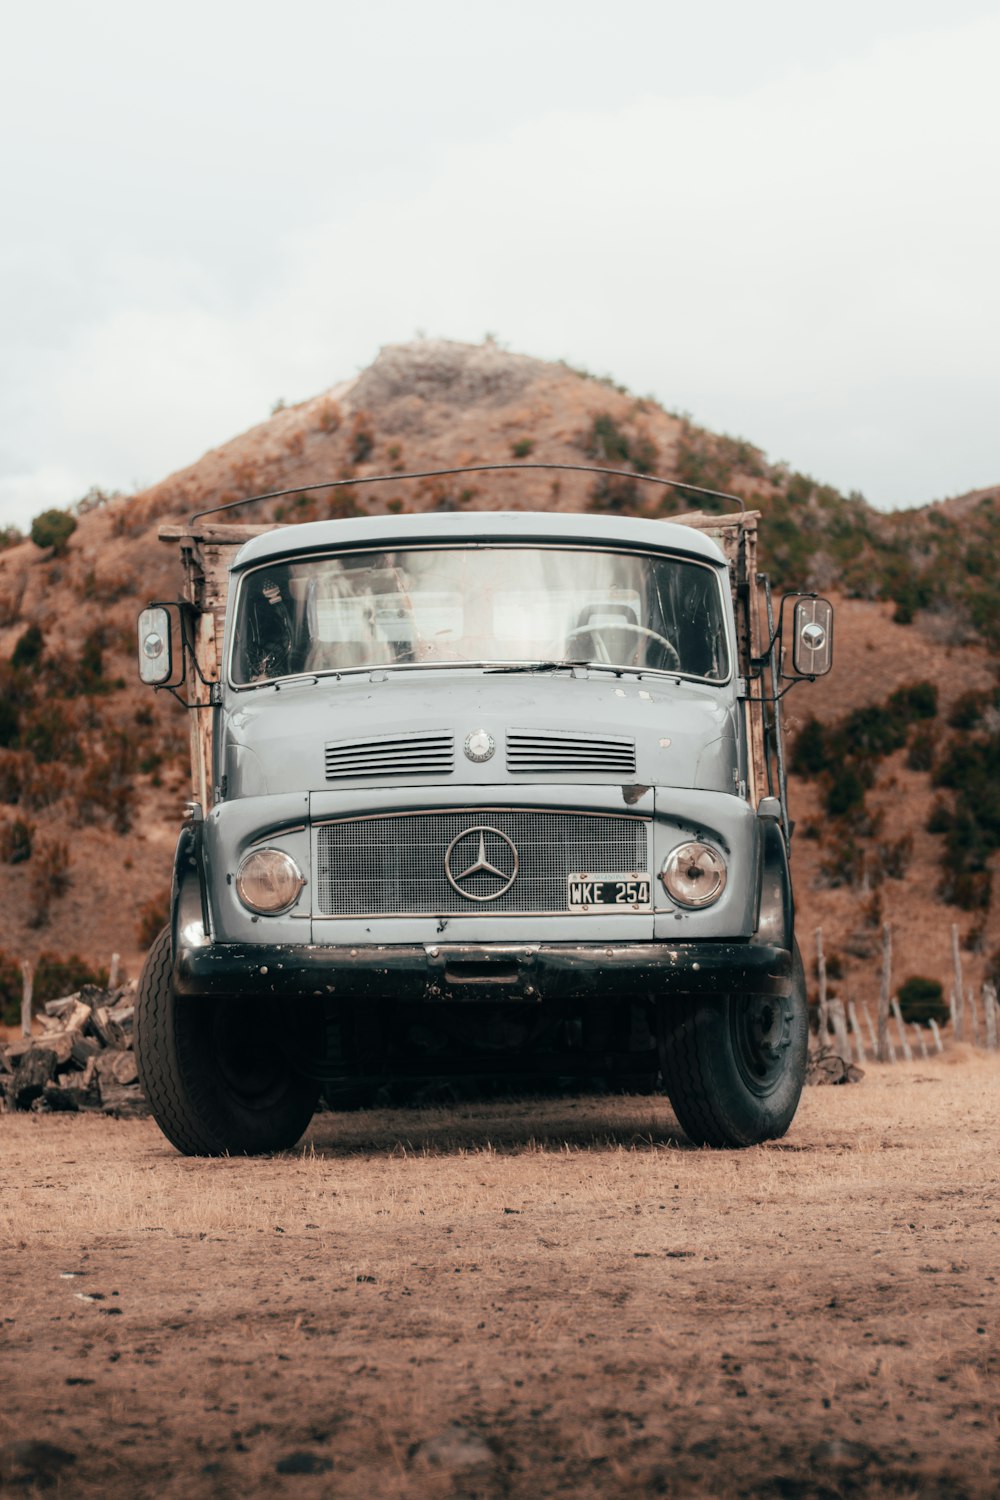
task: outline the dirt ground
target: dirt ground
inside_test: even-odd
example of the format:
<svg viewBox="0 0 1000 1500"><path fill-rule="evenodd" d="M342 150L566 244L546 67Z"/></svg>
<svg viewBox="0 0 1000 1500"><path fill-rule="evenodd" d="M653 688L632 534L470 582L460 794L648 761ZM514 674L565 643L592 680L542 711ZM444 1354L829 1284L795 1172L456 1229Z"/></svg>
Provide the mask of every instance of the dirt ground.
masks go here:
<svg viewBox="0 0 1000 1500"><path fill-rule="evenodd" d="M809 1089L788 1138L763 1149L717 1153L689 1148L662 1101L590 1097L320 1116L299 1151L265 1160L194 1161L177 1156L150 1122L8 1115L0 1118L0 1490L72 1497L484 1497L928 1497L995 1496L1000 1488L1000 1199L997 1194L1000 1061L956 1046L942 1060L870 1069L861 1086ZM10 1446L13 1441L54 1444L74 1459Z"/></svg>

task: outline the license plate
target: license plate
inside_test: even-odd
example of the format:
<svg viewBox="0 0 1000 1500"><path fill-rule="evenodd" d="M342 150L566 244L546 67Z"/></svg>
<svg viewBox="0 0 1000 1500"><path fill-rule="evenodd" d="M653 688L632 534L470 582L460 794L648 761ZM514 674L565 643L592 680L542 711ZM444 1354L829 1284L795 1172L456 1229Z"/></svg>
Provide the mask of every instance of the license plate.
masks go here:
<svg viewBox="0 0 1000 1500"><path fill-rule="evenodd" d="M571 911L586 912L611 908L642 912L651 910L649 875L633 872L623 873L573 873L568 876L568 906Z"/></svg>

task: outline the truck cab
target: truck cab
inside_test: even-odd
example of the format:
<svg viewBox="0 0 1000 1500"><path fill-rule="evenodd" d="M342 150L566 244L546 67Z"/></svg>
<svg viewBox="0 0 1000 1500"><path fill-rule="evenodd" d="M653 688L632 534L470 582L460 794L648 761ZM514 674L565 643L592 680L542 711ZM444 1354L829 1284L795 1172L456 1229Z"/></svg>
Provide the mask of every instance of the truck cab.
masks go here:
<svg viewBox="0 0 1000 1500"><path fill-rule="evenodd" d="M392 516L266 528L208 526L164 529L181 548L185 585L177 605L151 605L140 620L140 662L146 679L181 696L192 721L193 796L177 849L170 925L151 950L139 989L136 1051L154 1116L179 1150L208 1154L277 1149L295 1143L323 1092L394 1076L603 1074L625 1086L662 1084L687 1135L713 1145L749 1145L787 1130L805 1077L807 1022L804 976L795 943L780 721L784 608L776 625L766 581L756 571L756 514L688 515L675 523L585 515L486 512ZM796 672L815 677L829 668L831 629L827 602L803 595L790 614Z"/></svg>

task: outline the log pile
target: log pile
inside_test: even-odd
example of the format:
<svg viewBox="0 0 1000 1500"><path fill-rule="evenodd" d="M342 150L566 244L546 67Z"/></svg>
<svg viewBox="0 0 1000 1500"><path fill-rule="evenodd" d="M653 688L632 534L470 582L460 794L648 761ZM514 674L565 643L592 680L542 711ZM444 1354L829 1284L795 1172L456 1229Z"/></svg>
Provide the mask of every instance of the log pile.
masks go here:
<svg viewBox="0 0 1000 1500"><path fill-rule="evenodd" d="M818 1046L810 1046L807 1067L806 1084L811 1085L830 1085L860 1082L864 1075L863 1070L852 1063L849 1057L845 1058L842 1050L837 1044L825 1043Z"/></svg>
<svg viewBox="0 0 1000 1500"><path fill-rule="evenodd" d="M121 1118L149 1114L140 1086L132 1044L134 983L111 991L88 985L70 996L46 1002L39 1017L43 1032L0 1044L0 1110L30 1110L36 1112L95 1111Z"/></svg>

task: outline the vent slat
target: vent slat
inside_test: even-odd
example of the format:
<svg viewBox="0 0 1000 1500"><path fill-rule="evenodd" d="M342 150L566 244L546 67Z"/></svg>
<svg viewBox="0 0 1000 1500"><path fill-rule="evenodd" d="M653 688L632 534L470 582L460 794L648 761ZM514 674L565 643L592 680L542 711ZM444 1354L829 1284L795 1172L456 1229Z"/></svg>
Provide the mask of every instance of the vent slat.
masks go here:
<svg viewBox="0 0 1000 1500"><path fill-rule="evenodd" d="M551 758L555 759L570 758L577 758L632 759L633 749L624 747L620 750L605 750L601 749L587 750L577 748L557 751L545 750L530 751L514 750L510 752L509 758L513 759L522 758Z"/></svg>
<svg viewBox="0 0 1000 1500"><path fill-rule="evenodd" d="M330 763L330 770L343 769L349 769L353 766L364 765L386 766L415 764L425 762L435 764L442 763L453 764L452 757L449 755L437 757L431 756L394 758L390 757L361 757L349 762L340 762Z"/></svg>
<svg viewBox="0 0 1000 1500"><path fill-rule="evenodd" d="M528 758L521 760L510 760L507 765L513 770L528 768L536 766L557 768L562 767L589 767L613 769L626 768L634 766L634 760L630 757L615 760L592 758Z"/></svg>
<svg viewBox="0 0 1000 1500"><path fill-rule="evenodd" d="M507 767L510 772L569 773L585 771L609 774L634 774L636 757L634 741L626 738L573 736L557 732L515 732L509 734L507 740Z"/></svg>
<svg viewBox="0 0 1000 1500"><path fill-rule="evenodd" d="M392 737L373 741L333 742L325 746L325 767L327 780L410 774L450 774L454 769L454 740L449 733L434 733Z"/></svg>
<svg viewBox="0 0 1000 1500"><path fill-rule="evenodd" d="M524 736L511 734L509 743L523 746L575 746L579 747L604 746L615 748L630 748L633 742L626 738L617 739L607 738L589 740L574 736Z"/></svg>

